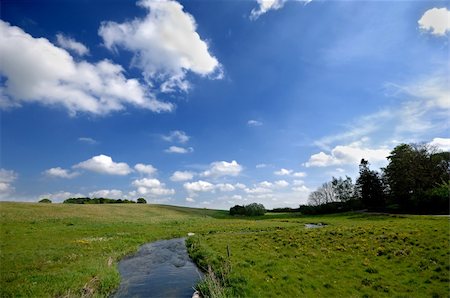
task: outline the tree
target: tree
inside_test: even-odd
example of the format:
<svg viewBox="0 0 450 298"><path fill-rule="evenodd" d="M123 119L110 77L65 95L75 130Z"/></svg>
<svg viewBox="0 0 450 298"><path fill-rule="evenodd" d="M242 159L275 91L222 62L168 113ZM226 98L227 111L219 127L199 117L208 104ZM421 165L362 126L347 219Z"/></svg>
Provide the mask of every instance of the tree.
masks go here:
<svg viewBox="0 0 450 298"><path fill-rule="evenodd" d="M419 211L418 208L423 208L427 204L424 200L430 190L449 181L450 169L449 171L450 157L450 152L440 152L435 148L422 144L402 144L395 147L388 158L389 162L388 166L383 169L387 184L389 185L390 199L392 204L397 204L402 210L409 211ZM433 204L430 200L429 205Z"/></svg>
<svg viewBox="0 0 450 298"><path fill-rule="evenodd" d="M337 202L337 197L335 191L331 182L326 182L315 191L309 194L308 201L309 205L316 206L333 202Z"/></svg>
<svg viewBox="0 0 450 298"><path fill-rule="evenodd" d="M40 200L39 203L52 203L52 201L51 200L47 198L44 198Z"/></svg>
<svg viewBox="0 0 450 298"><path fill-rule="evenodd" d="M148 202L143 198L138 198L137 201L138 204L145 204Z"/></svg>
<svg viewBox="0 0 450 298"><path fill-rule="evenodd" d="M385 196L383 190L383 185L382 180L378 172L370 170L368 161L362 158L359 168L359 172L360 176L357 180L356 185L357 195L361 201L364 207L368 208L370 210L379 210L384 208L385 204Z"/></svg>
<svg viewBox="0 0 450 298"><path fill-rule="evenodd" d="M238 205L233 206L235 207L230 208L230 215L238 215L255 216L259 216L263 215L267 212L266 211L265 207L261 204L255 203L250 203L252 204L242 206Z"/></svg>
<svg viewBox="0 0 450 298"><path fill-rule="evenodd" d="M338 201L343 202L347 202L353 199L355 195L355 191L353 183L351 178L347 176L346 175L346 180L341 177L337 178L333 177L331 183L336 197Z"/></svg>

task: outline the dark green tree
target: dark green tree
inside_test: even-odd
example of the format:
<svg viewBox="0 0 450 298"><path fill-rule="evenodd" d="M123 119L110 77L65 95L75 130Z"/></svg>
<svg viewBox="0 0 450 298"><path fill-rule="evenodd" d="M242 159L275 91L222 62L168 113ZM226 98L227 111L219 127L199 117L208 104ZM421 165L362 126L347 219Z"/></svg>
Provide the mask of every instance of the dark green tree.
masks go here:
<svg viewBox="0 0 450 298"><path fill-rule="evenodd" d="M383 185L382 180L378 172L370 170L368 161L362 158L359 168L359 178L357 179L356 186L357 195L364 207L370 210L380 210L384 209L385 205L385 195L383 191Z"/></svg>
<svg viewBox="0 0 450 298"><path fill-rule="evenodd" d="M137 201L138 204L145 204L148 202L143 198L138 198Z"/></svg>
<svg viewBox="0 0 450 298"><path fill-rule="evenodd" d="M51 200L47 198L42 198L44 199L39 200L39 203L52 203L52 201Z"/></svg>
<svg viewBox="0 0 450 298"><path fill-rule="evenodd" d="M431 189L438 188L443 184L448 183L450 172L449 168L450 156L450 152L440 152L436 149L423 144L401 144L394 148L394 149L388 157L389 163L387 167L383 169L386 182L389 186L390 200L390 204L396 204L402 211L420 212L430 208L435 208L432 201L427 202L427 198L436 197L435 195L429 196Z"/></svg>
<svg viewBox="0 0 450 298"><path fill-rule="evenodd" d="M347 176L344 180L342 177L337 178L333 177L331 182L335 195L336 195L337 201L343 202L347 202L353 199L355 194L355 188L351 178Z"/></svg>

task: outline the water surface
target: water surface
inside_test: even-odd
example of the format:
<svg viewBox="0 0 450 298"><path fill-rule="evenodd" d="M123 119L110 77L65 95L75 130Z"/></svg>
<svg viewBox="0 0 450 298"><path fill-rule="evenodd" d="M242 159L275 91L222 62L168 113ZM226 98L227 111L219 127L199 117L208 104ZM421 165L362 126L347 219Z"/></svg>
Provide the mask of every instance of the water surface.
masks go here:
<svg viewBox="0 0 450 298"><path fill-rule="evenodd" d="M186 249L184 237L175 239L159 241L143 245L134 255L127 257L118 263L118 267L121 278L121 282L119 288L114 297L181 297L187 297L191 298L194 291L194 287L201 277L201 273L189 257Z"/></svg>

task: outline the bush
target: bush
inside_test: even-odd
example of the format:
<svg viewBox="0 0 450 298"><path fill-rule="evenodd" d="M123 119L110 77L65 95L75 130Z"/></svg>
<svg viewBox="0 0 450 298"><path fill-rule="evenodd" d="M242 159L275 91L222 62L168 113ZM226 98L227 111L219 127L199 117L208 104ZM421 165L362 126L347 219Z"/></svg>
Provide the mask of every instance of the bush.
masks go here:
<svg viewBox="0 0 450 298"><path fill-rule="evenodd" d="M50 199L46 198L42 199L38 202L41 203L52 203L52 201Z"/></svg>
<svg viewBox="0 0 450 298"><path fill-rule="evenodd" d="M319 205L315 206L307 205L301 205L299 209L302 214L308 215L312 215L327 214L345 212L358 210L364 208L359 200L350 200L346 202L332 202Z"/></svg>
<svg viewBox="0 0 450 298"><path fill-rule="evenodd" d="M143 198L138 198L137 201L138 204L145 204L148 202Z"/></svg>
<svg viewBox="0 0 450 298"><path fill-rule="evenodd" d="M256 203L252 203L252 204L242 206L238 205L233 206L235 207L230 208L230 215L236 215L255 216L259 216L263 215L267 212L266 211L265 207L261 204Z"/></svg>

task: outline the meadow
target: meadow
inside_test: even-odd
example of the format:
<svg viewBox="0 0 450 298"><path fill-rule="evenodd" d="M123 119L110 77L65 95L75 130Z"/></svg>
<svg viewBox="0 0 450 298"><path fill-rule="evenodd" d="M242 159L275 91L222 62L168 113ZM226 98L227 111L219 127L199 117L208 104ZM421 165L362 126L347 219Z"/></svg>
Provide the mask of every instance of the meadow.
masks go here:
<svg viewBox="0 0 450 298"><path fill-rule="evenodd" d="M115 290L120 280L116 265L121 258L137 250L140 245L157 240L186 236L188 232L194 232L187 245L194 260L205 270L210 266L224 286L222 295L234 297L327 297L331 296L348 297L448 297L450 272L449 217L375 215L354 213L324 216L302 216L298 214L268 214L257 218L231 217L224 211L156 205L127 204L95 205L0 203L0 274L0 297L106 297ZM305 223L325 223L323 228L305 229Z"/></svg>

